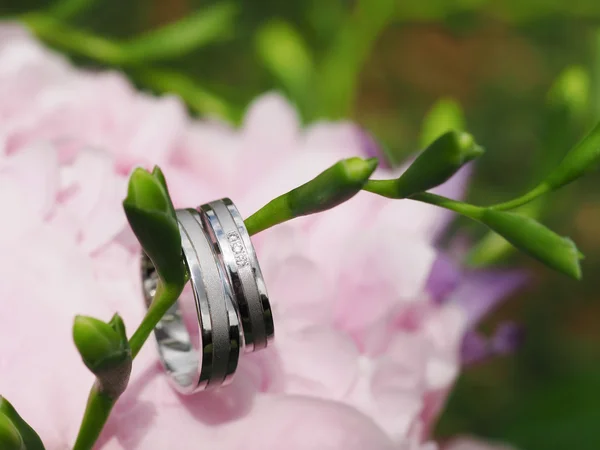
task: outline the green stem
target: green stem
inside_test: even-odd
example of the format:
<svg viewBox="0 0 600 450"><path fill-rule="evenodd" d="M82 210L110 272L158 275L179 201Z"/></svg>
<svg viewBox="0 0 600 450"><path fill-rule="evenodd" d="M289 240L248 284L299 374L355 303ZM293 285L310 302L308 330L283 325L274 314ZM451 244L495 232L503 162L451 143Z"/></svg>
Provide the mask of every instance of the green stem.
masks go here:
<svg viewBox="0 0 600 450"><path fill-rule="evenodd" d="M119 45L107 39L72 28L50 16L36 13L31 13L23 16L21 19L36 35L40 39L64 51L86 57L96 61L110 65L119 65L125 62L126 58Z"/></svg>
<svg viewBox="0 0 600 450"><path fill-rule="evenodd" d="M96 442L107 420L116 400L109 397L99 391L96 385L90 391L85 412L73 450L91 450Z"/></svg>
<svg viewBox="0 0 600 450"><path fill-rule="evenodd" d="M231 105L226 101L214 93L204 88L191 78L180 72L163 69L159 69L144 67L140 67L132 70L130 75L134 78L157 92L161 92L175 94L184 99L187 105L196 113L214 115L232 122L237 123L242 115L242 110Z"/></svg>
<svg viewBox="0 0 600 450"><path fill-rule="evenodd" d="M48 11L52 16L57 17L63 20L68 19L80 13L86 9L91 6L94 0L60 0L62 1L55 2L52 6Z"/></svg>
<svg viewBox="0 0 600 450"><path fill-rule="evenodd" d="M425 192L413 195L409 199L441 207L461 214L478 221L481 217L483 212L483 208L437 195Z"/></svg>
<svg viewBox="0 0 600 450"><path fill-rule="evenodd" d="M198 113L214 115L227 120L235 121L240 114L226 101L209 90L201 87L195 81L181 73L156 68L131 60L127 52L120 43L73 28L51 16L37 13L29 13L20 18L39 39L65 52L84 57L102 64L121 68L126 67L130 70L130 75L138 81L144 83L158 92L176 94L182 98L191 109Z"/></svg>
<svg viewBox="0 0 600 450"><path fill-rule="evenodd" d="M397 191L396 186L396 180L368 180L364 186L363 190L392 199L398 199Z"/></svg>
<svg viewBox="0 0 600 450"><path fill-rule="evenodd" d="M530 191L520 197L513 199L509 201L490 206L489 205L489 209L504 211L511 210L519 207L531 202L542 195L547 193L551 191L550 187L546 184L542 183Z"/></svg>
<svg viewBox="0 0 600 450"><path fill-rule="evenodd" d="M92 449L102 430L117 399L109 397L98 390L99 385L95 384L90 391L88 402L75 445L73 450L85 450ZM161 281L159 281L153 301L144 318L130 339L130 346L133 359L138 354L147 339L166 312L175 302L183 289L183 285L166 285Z"/></svg>
<svg viewBox="0 0 600 450"><path fill-rule="evenodd" d="M166 285L161 281L159 281L154 298L142 321L130 339L129 343L132 354L132 358L136 357L143 345L158 323L168 310L177 300L183 289L183 285Z"/></svg>

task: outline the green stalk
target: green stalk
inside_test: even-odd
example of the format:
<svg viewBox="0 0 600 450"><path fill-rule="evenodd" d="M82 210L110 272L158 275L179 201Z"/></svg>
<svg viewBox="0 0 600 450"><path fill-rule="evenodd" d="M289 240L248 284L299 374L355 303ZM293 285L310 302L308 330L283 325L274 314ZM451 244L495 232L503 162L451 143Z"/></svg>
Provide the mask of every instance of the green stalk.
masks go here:
<svg viewBox="0 0 600 450"><path fill-rule="evenodd" d="M136 357L143 345L166 312L177 300L183 289L183 286L175 285L177 286L166 285L160 280L156 290L155 296L142 321L130 339L129 342L132 354L132 358Z"/></svg>
<svg viewBox="0 0 600 450"><path fill-rule="evenodd" d="M412 196L408 199L426 203L447 209L458 213L475 220L480 220L483 214L483 208L477 206L454 200L431 193L424 192Z"/></svg>
<svg viewBox="0 0 600 450"><path fill-rule="evenodd" d="M519 197L506 202L500 203L495 205L489 206L489 209L504 211L512 210L522 206L529 203L539 197L551 191L551 189L548 185L540 184L534 189Z"/></svg>
<svg viewBox="0 0 600 450"><path fill-rule="evenodd" d="M85 412L73 450L91 450L95 444L108 418L116 400L109 397L99 391L95 384L90 391Z"/></svg>
<svg viewBox="0 0 600 450"><path fill-rule="evenodd" d="M73 450L91 450L105 425L111 411L117 399L109 396L99 390L98 384L94 384L90 392L86 409ZM167 310L173 305L181 293L183 286L164 285L160 280L153 301L144 318L130 339L130 346L133 359L138 354L145 342Z"/></svg>
<svg viewBox="0 0 600 450"><path fill-rule="evenodd" d="M214 115L234 122L241 114L225 100L209 90L202 87L195 81L182 73L156 68L133 59L127 47L121 43L74 28L58 20L51 16L37 13L29 13L20 18L39 39L67 53L87 58L105 65L121 68L128 68L131 76L139 82L143 83L158 92L176 94L181 97L192 110L200 114Z"/></svg>

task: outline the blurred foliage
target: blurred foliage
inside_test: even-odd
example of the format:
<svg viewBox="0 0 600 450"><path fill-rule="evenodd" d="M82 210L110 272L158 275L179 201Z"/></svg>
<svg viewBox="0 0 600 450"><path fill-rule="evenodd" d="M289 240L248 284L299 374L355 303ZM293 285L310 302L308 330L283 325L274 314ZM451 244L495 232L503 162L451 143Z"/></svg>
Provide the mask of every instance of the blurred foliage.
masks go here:
<svg viewBox="0 0 600 450"><path fill-rule="evenodd" d="M79 32L100 37L119 57L100 60L77 48L72 39L47 42L69 52L77 63L120 67L142 88L183 95L192 111L239 121L245 104L261 92L277 89L287 94L299 108L305 121L349 116L373 133L397 162L453 125L469 130L488 150L478 163L469 195L471 202L485 205L501 202L536 185L600 116L600 4L597 0L306 0L287 1L267 0L62 0L57 4L41 0L0 0L0 14L13 17L41 10ZM516 295L482 326L485 332L507 317L524 323L528 336L525 346L514 356L495 360L464 371L436 432L442 437L462 432L503 439L529 450L600 449L600 407L596 400L600 395L600 306L594 275L600 268L600 192L598 175L592 175L540 202L526 213L542 219L561 234L572 236L587 255L583 263L584 280L579 284L510 253L501 241L488 242L473 261L479 264L521 264L531 270L533 282L527 291ZM173 41L163 38L170 29L161 26L194 19L205 25L188 28L192 35L176 34L176 51L168 48ZM457 224L475 240L483 233L464 220ZM142 59L121 58L125 42L136 50ZM159 41L150 55L144 46Z"/></svg>

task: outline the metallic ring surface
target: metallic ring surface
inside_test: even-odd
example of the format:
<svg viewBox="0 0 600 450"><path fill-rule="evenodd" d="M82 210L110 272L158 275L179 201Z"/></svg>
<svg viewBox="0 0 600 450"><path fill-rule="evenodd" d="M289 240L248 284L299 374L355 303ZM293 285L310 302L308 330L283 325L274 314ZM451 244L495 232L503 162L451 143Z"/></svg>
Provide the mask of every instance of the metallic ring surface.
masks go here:
<svg viewBox="0 0 600 450"><path fill-rule="evenodd" d="M271 308L263 277L250 238L243 221L237 209L229 199L222 199L203 205L199 208L204 226L219 255L233 289L242 325L246 351L255 351L266 347L272 340L274 336L274 328Z"/></svg>
<svg viewBox="0 0 600 450"><path fill-rule="evenodd" d="M189 334L183 322L177 302L175 303L160 321L155 329L155 334L162 362L175 389L184 394L190 394L201 390L214 388L230 382L237 367L240 348L240 323L233 302L231 291L201 224L197 210L177 210L181 235L183 256L188 269L197 312L200 340L198 352L192 345ZM144 293L148 307L155 292L158 280L152 262L143 253L142 260L142 270Z"/></svg>

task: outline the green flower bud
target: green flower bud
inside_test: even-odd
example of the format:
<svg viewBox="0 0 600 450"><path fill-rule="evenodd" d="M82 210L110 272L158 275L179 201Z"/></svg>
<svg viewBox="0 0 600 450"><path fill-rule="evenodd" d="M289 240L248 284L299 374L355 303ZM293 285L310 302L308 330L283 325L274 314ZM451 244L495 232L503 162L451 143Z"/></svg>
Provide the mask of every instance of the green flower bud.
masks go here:
<svg viewBox="0 0 600 450"><path fill-rule="evenodd" d="M320 174L312 180L285 194L291 215L295 217L321 212L332 208L350 199L360 191L377 166L378 162L376 158L365 159L355 157L340 161Z"/></svg>
<svg viewBox="0 0 600 450"><path fill-rule="evenodd" d="M279 223L301 216L316 213L330 209L350 199L360 191L376 168L378 162L376 158L365 159L355 157L339 161L313 179L289 192L278 197L270 202L246 220L245 223L249 233L254 234Z"/></svg>
<svg viewBox="0 0 600 450"><path fill-rule="evenodd" d="M482 267L497 263L511 255L517 249L500 235L490 229L487 234L484 236L472 247L467 256L466 261L469 266L476 267ZM538 200L520 207L512 212L534 219L538 218L543 203Z"/></svg>
<svg viewBox="0 0 600 450"><path fill-rule="evenodd" d="M572 240L558 235L534 219L510 212L499 211L487 208L482 210L478 219L517 248L537 259L546 265L556 270L579 280L581 276L580 260L582 256Z"/></svg>
<svg viewBox="0 0 600 450"><path fill-rule="evenodd" d="M143 249L156 267L159 276L165 283L183 284L185 279L185 270L181 256L181 238L173 204L170 198L164 176L158 167L155 167L152 173L140 168L134 170L130 178L127 197L122 204L131 227L139 241Z"/></svg>
<svg viewBox="0 0 600 450"><path fill-rule="evenodd" d="M11 449L40 450L44 450L44 446L38 435L21 417L10 403L0 395L0 449L13 450Z"/></svg>
<svg viewBox="0 0 600 450"><path fill-rule="evenodd" d="M5 450L27 450L20 434L9 418L0 412L0 449Z"/></svg>
<svg viewBox="0 0 600 450"><path fill-rule="evenodd" d="M76 316L73 327L73 338L76 346L85 364L96 377L101 391L112 398L117 398L124 390L128 383L132 362L132 357L123 322L119 315L115 315L109 323L87 316Z"/></svg>
<svg viewBox="0 0 600 450"><path fill-rule="evenodd" d="M122 335L107 323L92 317L82 316L76 316L74 321L73 330L73 338L76 346L86 366L94 373L120 363L123 360L127 358L127 347L123 340Z"/></svg>
<svg viewBox="0 0 600 450"><path fill-rule="evenodd" d="M483 148L476 143L472 135L464 132L450 131L439 137L425 149L399 178L394 180L371 180L365 185L365 190L391 198L399 199L406 198L418 193L423 192L442 184L454 175L462 166L484 153Z"/></svg>

